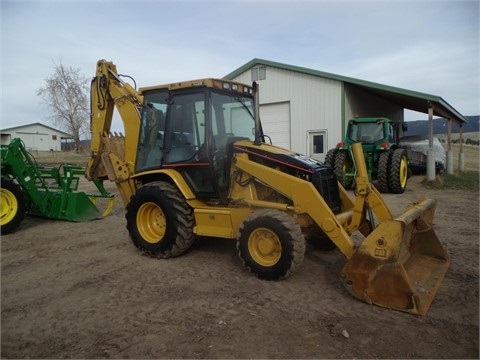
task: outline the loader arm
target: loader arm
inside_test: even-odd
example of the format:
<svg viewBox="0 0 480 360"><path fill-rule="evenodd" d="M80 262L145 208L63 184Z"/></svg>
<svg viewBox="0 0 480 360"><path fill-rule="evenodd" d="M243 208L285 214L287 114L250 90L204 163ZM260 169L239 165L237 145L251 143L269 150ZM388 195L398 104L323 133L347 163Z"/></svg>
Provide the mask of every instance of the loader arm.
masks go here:
<svg viewBox="0 0 480 360"><path fill-rule="evenodd" d="M144 98L130 85L121 80L113 63L101 59L97 64L96 75L91 82L91 121L90 125L91 137L91 158L88 163L85 174L87 179L92 181L106 178L116 183L119 191L126 204L135 190L132 177L140 127L140 117L139 110ZM111 126L115 107L119 113L124 127L125 134L111 134Z"/></svg>
<svg viewBox="0 0 480 360"><path fill-rule="evenodd" d="M250 160L246 154L237 154L235 161L235 166L246 173L275 189L293 201L293 211L297 214L308 214L312 219L330 238L338 247L347 258L351 257L354 252L354 244L340 222L326 203L322 197L311 183L291 175L283 173L279 173L277 169L263 166L263 165Z"/></svg>
<svg viewBox="0 0 480 360"><path fill-rule="evenodd" d="M361 229L365 222L365 216L367 208L371 209L380 222L394 219L391 212L381 195L369 182L361 145L356 143L353 147L356 161L358 165L357 183L358 188L357 195L353 201L343 187L339 183L340 194L342 201L342 213L335 214L312 183L291 175L283 173L279 173L277 169L266 167L249 159L246 154L237 154L235 160L235 166L251 176L261 181L293 201L293 213L298 214L306 214L315 222L336 245L348 259L355 253L355 245L350 236L354 232ZM367 231L364 235L368 235Z"/></svg>

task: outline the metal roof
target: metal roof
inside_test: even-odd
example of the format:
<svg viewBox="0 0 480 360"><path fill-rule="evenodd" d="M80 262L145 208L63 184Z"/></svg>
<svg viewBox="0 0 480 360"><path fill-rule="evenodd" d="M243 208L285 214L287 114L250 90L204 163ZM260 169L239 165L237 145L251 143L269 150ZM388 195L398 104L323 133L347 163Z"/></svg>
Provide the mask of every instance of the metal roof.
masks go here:
<svg viewBox="0 0 480 360"><path fill-rule="evenodd" d="M444 118L449 119L460 125L468 122L468 120L454 108L439 96L400 88L334 74L297 66L284 64L276 62L255 58L239 68L224 76L225 79L232 79L248 70L254 66L263 65L325 78L336 80L371 93L376 96L383 98L406 109L424 113L428 113L429 105L433 110L433 115L440 116Z"/></svg>
<svg viewBox="0 0 480 360"><path fill-rule="evenodd" d="M73 137L72 135L62 131L46 125L39 122L35 122L37 123L33 123L15 126L14 127L2 128L0 129L0 133L7 133L13 132L18 129L23 128L34 126L38 125L61 134L61 138L68 139Z"/></svg>

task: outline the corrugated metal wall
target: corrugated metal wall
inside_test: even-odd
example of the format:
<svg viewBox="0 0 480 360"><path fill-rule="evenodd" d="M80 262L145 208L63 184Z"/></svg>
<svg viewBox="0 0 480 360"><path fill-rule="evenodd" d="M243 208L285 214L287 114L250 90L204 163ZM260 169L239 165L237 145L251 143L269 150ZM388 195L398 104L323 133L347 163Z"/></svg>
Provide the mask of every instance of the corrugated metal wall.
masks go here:
<svg viewBox="0 0 480 360"><path fill-rule="evenodd" d="M334 147L342 135L342 83L338 81L282 69L266 67L266 79L257 81L260 88L260 104L269 104L281 102L290 102L291 135L290 140L292 150L305 154L308 152L306 141L307 132L313 130L327 130L328 148ZM234 79L237 81L248 84L252 82L250 69ZM264 129L267 134L268 129Z"/></svg>
<svg viewBox="0 0 480 360"><path fill-rule="evenodd" d="M357 115L360 117L386 117L398 122L403 122L403 107L396 105L357 87L346 84L345 87L345 120L347 121L353 118Z"/></svg>

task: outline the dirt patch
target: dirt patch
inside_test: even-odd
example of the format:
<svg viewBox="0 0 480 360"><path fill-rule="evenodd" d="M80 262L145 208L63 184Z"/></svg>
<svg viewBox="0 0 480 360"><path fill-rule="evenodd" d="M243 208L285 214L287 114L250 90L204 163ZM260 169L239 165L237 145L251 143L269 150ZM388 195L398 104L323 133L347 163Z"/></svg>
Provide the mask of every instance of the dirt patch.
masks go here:
<svg viewBox="0 0 480 360"><path fill-rule="evenodd" d="M423 176L411 177L405 194L384 196L395 215L401 213L406 205L424 195L438 200L434 228L451 257L451 266L427 315L422 317L369 305L354 299L341 285L339 273L346 260L339 251L320 252L308 246L304 262L291 277L283 281L273 282L258 280L243 269L233 241L199 238L189 252L178 258L162 260L142 256L132 244L125 228L124 210L119 198L113 213L105 219L86 223L74 223L33 218L27 218L16 233L1 237L1 358L475 358L479 358L479 193L475 191L425 189L421 183Z"/></svg>

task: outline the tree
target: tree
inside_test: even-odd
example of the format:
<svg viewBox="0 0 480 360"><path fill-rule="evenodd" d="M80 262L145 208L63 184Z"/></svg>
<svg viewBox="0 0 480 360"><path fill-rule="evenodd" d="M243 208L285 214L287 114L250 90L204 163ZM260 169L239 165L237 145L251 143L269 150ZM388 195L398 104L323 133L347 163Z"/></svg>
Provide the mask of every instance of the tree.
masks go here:
<svg viewBox="0 0 480 360"><path fill-rule="evenodd" d="M72 134L75 142L76 149L80 149L80 136L87 133L89 129L90 111L88 98L89 88L89 82L87 78L81 74L79 68L67 67L61 64L54 64L54 73L49 77L45 79L45 86L38 89L37 94L52 112L50 119L57 128L68 133Z"/></svg>

